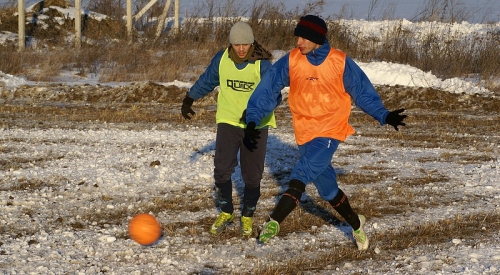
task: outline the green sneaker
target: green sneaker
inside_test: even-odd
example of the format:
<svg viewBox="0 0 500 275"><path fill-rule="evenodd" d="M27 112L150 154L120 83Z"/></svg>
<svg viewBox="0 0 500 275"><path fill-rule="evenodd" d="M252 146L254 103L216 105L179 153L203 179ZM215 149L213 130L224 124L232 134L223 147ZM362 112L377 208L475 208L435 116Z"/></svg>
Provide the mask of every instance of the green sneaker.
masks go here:
<svg viewBox="0 0 500 275"><path fill-rule="evenodd" d="M369 242L363 228L365 224L366 220L364 216L362 215L358 215L360 222L360 228L352 231L354 239L355 239L358 249L359 250L367 250L369 246Z"/></svg>
<svg viewBox="0 0 500 275"><path fill-rule="evenodd" d="M249 236L252 234L253 220L253 218L252 217L248 217L242 216L240 220L240 223L242 236L248 237Z"/></svg>
<svg viewBox="0 0 500 275"><path fill-rule="evenodd" d="M210 229L210 233L215 234L215 235L219 234L225 230L226 226L234 220L234 213L231 213L221 212L216 220L212 225Z"/></svg>
<svg viewBox="0 0 500 275"><path fill-rule="evenodd" d="M273 237L278 234L280 229L279 224L278 222L272 219L271 220L265 223L264 222L263 228L260 233L259 236L259 240L260 242L265 244Z"/></svg>

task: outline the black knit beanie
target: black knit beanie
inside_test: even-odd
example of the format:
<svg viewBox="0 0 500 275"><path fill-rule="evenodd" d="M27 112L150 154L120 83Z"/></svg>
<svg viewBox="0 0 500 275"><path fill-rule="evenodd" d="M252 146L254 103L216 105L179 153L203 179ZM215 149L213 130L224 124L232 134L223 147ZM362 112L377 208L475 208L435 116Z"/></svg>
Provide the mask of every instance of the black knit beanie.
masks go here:
<svg viewBox="0 0 500 275"><path fill-rule="evenodd" d="M294 31L294 35L304 38L313 42L320 45L324 44L326 38L327 28L325 21L319 17L314 15L307 15L302 17L301 17L299 22L296 27Z"/></svg>

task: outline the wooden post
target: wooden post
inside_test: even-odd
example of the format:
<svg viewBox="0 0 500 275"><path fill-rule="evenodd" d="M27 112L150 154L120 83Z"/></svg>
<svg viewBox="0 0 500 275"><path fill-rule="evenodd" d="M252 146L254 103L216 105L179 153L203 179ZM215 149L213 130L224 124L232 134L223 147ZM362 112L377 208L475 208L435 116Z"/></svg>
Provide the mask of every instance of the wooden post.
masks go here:
<svg viewBox="0 0 500 275"><path fill-rule="evenodd" d="M179 4L180 0L175 0L174 13L174 29L177 34L179 27Z"/></svg>
<svg viewBox="0 0 500 275"><path fill-rule="evenodd" d="M24 0L18 0L18 40L19 51L23 51L25 48L25 38L26 40L25 33L25 5Z"/></svg>
<svg viewBox="0 0 500 275"><path fill-rule="evenodd" d="M159 38L164 27L165 21L168 14L169 8L170 8L171 0L167 0L167 1L162 14L161 15L158 20L158 24L157 29L156 36L155 40Z"/></svg>
<svg viewBox="0 0 500 275"><path fill-rule="evenodd" d="M135 15L134 14L133 19L137 21L140 17L142 17L146 11L152 7L158 0L151 0L144 8Z"/></svg>
<svg viewBox="0 0 500 275"><path fill-rule="evenodd" d="M127 18L127 34L129 42L130 43L132 43L133 38L132 37L132 0L127 0L126 6Z"/></svg>
<svg viewBox="0 0 500 275"><path fill-rule="evenodd" d="M164 27L166 18L168 15L169 7L170 9L171 0L167 0L166 4L163 11L158 20L158 24L156 34L156 39L159 38ZM174 25L174 32L178 31L179 25L179 4L180 0L175 0L174 14L175 18ZM158 0L150 0L150 2L141 10L135 15L133 17L134 20L138 20L143 14L155 4Z"/></svg>
<svg viewBox="0 0 500 275"><path fill-rule="evenodd" d="M81 0L75 0L75 15L74 13L75 19L75 47L80 50L81 44Z"/></svg>

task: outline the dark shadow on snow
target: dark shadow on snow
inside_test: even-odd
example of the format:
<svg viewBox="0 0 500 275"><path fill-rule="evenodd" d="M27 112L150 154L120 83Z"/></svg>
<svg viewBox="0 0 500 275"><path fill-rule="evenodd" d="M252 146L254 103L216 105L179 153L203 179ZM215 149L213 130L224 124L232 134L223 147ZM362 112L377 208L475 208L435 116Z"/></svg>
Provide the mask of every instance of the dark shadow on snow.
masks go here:
<svg viewBox="0 0 500 275"><path fill-rule="evenodd" d="M289 144L280 140L278 136L274 135L270 130L268 138L265 166L265 172L269 173L279 188L279 196L276 196L275 203L277 203L282 194L287 190L289 178L293 168L300 158L298 149L296 144ZM334 208L325 208L317 204L314 199L306 193L303 193L299 206L307 212L311 214L319 217L329 224L334 226L343 232L346 236L351 237L351 228L344 222L338 219L333 213ZM244 183L241 175L240 166L237 165L231 179L241 203L243 200ZM215 155L215 139L208 144L191 155L190 161L196 161L199 155ZM213 194L215 206L220 210L214 186ZM261 188L267 188L264 184ZM242 205L240 205L240 212ZM339 172L342 173L341 169Z"/></svg>

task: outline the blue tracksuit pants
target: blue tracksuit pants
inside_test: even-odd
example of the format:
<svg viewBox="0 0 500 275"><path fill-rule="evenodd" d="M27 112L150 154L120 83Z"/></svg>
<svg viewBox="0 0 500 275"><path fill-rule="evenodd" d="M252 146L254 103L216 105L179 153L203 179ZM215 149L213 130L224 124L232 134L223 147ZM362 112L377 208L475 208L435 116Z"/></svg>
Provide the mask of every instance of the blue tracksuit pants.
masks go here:
<svg viewBox="0 0 500 275"><path fill-rule="evenodd" d="M336 173L331 163L332 158L339 145L340 141L329 138L316 138L308 142L299 146L299 150L301 158L294 168L291 175L291 179L296 179L306 184L313 182L318 191L319 195L326 201L330 201L338 194L338 186L336 178Z"/></svg>

